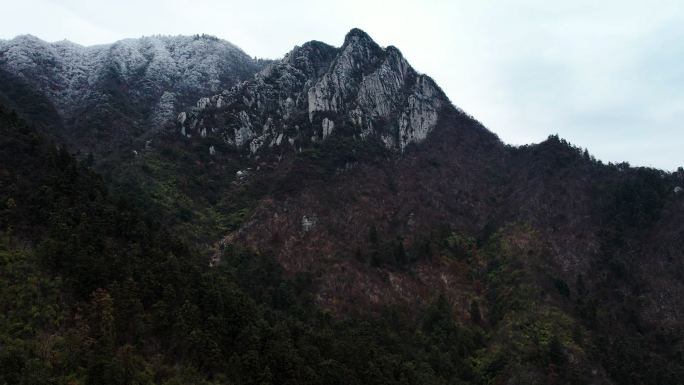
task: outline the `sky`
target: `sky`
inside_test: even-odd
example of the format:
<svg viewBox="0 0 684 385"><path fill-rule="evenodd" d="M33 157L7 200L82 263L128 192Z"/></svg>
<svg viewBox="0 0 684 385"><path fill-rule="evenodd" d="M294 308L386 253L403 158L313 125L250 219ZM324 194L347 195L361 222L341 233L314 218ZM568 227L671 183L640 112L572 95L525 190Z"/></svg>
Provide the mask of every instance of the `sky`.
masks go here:
<svg viewBox="0 0 684 385"><path fill-rule="evenodd" d="M120 39L147 35L210 34L231 41L253 57L280 58L294 46L316 39L339 47L350 28L362 28L382 46L393 45L399 48L415 69L434 78L454 104L476 118L507 143L516 145L540 142L551 134L557 134L606 162L628 161L631 165L656 167L671 170L684 165L684 0L643 1L617 0L567 1L536 0L466 1L457 0L389 1L363 0L327 1L239 0L171 0L157 1L135 0L1 0L4 16L0 28L0 40L28 33L48 41L67 39L83 45L109 43Z"/></svg>

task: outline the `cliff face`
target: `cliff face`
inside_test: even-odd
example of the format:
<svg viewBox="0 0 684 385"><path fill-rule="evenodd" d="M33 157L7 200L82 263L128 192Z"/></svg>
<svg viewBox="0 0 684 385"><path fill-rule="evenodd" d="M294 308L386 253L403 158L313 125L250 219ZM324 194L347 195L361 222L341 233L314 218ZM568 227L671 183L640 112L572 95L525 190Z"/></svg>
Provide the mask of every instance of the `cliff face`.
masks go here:
<svg viewBox="0 0 684 385"><path fill-rule="evenodd" d="M410 144L423 141L435 127L439 118L439 110L451 104L438 86L429 77L417 73L405 60L398 49L393 47L381 48L363 31L353 29L346 37L342 47L336 48L317 42L311 42L296 48L282 59L269 65L250 80L224 93L200 99L195 108L178 116L181 133L185 136L214 134L219 136L229 145L255 153L262 147L286 147L297 149L322 141L332 135L350 136L361 139L372 137L380 139L387 148L403 150Z"/></svg>

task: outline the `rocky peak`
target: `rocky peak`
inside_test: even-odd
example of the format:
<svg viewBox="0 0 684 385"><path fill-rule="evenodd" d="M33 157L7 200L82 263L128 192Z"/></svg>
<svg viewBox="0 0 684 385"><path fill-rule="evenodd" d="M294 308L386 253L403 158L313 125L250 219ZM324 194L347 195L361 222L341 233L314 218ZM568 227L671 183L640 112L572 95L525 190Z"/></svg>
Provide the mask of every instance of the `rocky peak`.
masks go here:
<svg viewBox="0 0 684 385"><path fill-rule="evenodd" d="M360 66L372 64L378 61L383 54L383 50L370 36L360 29L352 29L346 36L341 49L339 60L349 60Z"/></svg>
<svg viewBox="0 0 684 385"><path fill-rule="evenodd" d="M338 49L327 44L317 41L310 41L300 47L298 46L284 56L281 61L283 64L291 66L304 73L311 78L316 78L322 75L328 68L338 53Z"/></svg>
<svg viewBox="0 0 684 385"><path fill-rule="evenodd" d="M344 39L343 47L351 43L354 43L363 40L375 44L371 37L364 31L358 28L352 28L345 36L345 41Z"/></svg>
<svg viewBox="0 0 684 385"><path fill-rule="evenodd" d="M331 135L349 135L359 139L374 137L381 139L388 148L403 151L410 143L417 143L425 139L436 125L440 110L445 107L452 107L445 95L429 77L417 73L394 45L383 49L360 29L353 29L346 36L342 47L334 48L324 43L313 41L295 48L282 59L274 62L261 71L251 80L237 86L228 92L207 98L194 109L179 115L180 131L187 136L192 136L192 130L211 132L221 137L227 145L249 148L253 153L264 147L276 147L289 146L295 149L327 139Z"/></svg>

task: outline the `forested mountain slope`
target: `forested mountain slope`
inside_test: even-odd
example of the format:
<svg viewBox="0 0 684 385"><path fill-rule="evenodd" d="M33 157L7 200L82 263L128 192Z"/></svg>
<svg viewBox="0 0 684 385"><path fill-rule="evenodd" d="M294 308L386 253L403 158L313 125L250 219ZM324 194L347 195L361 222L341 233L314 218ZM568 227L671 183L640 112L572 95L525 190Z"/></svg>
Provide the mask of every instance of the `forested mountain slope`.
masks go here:
<svg viewBox="0 0 684 385"><path fill-rule="evenodd" d="M252 383L677 384L684 375L684 316L684 173L603 163L556 136L536 145L509 147L474 119L456 107L429 77L414 71L396 47L380 47L365 32L354 29L339 48L311 41L273 62L227 59L235 47L207 37L142 39L108 46L106 52L128 52L125 57L146 56L142 66L118 66L117 100L147 108L140 116L123 107L111 110L94 105L86 112L69 112L69 99L97 100L74 88L64 94L28 79L16 64L7 68L8 48L0 57L4 76L0 175L0 223L3 233L2 305L0 362L7 384L50 380L92 383ZM155 43L170 52L194 46L193 62L213 64L212 54L244 65L224 70L235 77L182 89L182 81L152 77L156 55L144 56ZM61 54L26 66L50 81L67 52L105 50L57 43L49 46ZM184 96L163 121L154 121L153 105L168 92ZM69 116L90 120L74 125ZM98 72L86 69L84 79Z"/></svg>

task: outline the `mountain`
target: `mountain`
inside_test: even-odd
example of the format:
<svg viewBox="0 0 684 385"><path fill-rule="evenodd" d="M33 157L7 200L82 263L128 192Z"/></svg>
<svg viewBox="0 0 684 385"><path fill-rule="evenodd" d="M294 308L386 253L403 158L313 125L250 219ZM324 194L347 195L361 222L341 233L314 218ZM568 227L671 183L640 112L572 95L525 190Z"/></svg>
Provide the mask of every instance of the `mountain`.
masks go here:
<svg viewBox="0 0 684 385"><path fill-rule="evenodd" d="M23 35L7 41L0 41L0 70L4 79L2 92L17 111L33 108L37 100L26 98L19 100L7 94L18 88L40 91L47 100L46 110L58 112L51 123L63 127L59 134L73 147L95 149L103 152L111 148L111 142L118 144L146 135L152 130L161 128L176 116L177 112L203 95L228 88L252 76L264 63L250 57L237 47L225 41L207 35L186 37L157 36L123 40L112 44L84 47L67 41L48 43L30 35ZM30 119L36 115L29 112L25 116Z"/></svg>
<svg viewBox="0 0 684 385"><path fill-rule="evenodd" d="M247 142L253 154L262 146L287 145L298 147L326 139L329 135L351 135L358 138L377 137L389 148L403 149L410 144L422 141L436 125L440 108L451 104L432 79L413 70L396 47L381 48L363 31L353 30L346 36L343 46L338 49L319 42L311 42L296 48L281 60L273 63L257 74L254 81L246 82L231 90L199 101L196 108L179 116L183 132L189 136L194 129L206 136L208 129L218 134L226 143L240 147ZM236 114L240 120L226 124Z"/></svg>
<svg viewBox="0 0 684 385"><path fill-rule="evenodd" d="M13 350L0 354L1 365L12 365L3 382L27 381L33 360L47 348L56 358L41 369L42 377L92 383L170 382L255 383L462 383L675 384L684 374L684 224L684 173L603 163L554 135L538 144L512 148L452 103L432 79L414 70L396 47L380 47L364 31L353 29L339 48L312 40L275 61L253 60L229 43L206 36L125 40L109 46L81 47L68 43L45 43L28 36L0 42L0 102L3 116L0 224L5 230L1 250L6 269L0 280L8 293L31 290L26 282L39 282L44 291L20 302L8 294L0 302L9 312L0 331ZM19 310L31 306L40 312L34 319ZM11 325L24 322L30 331L19 334ZM44 335L58 335L59 341L45 347ZM49 321L52 308L59 309L58 321Z"/></svg>

